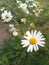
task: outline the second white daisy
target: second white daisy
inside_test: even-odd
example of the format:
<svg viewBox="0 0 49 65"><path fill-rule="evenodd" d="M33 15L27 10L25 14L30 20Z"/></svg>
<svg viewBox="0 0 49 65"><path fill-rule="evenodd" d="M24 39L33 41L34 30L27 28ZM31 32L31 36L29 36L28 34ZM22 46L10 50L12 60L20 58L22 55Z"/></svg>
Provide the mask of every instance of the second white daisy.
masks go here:
<svg viewBox="0 0 49 65"><path fill-rule="evenodd" d="M9 12L6 10L1 14L1 18L2 18L4 22L10 22L11 21L13 16L12 15L10 11Z"/></svg>
<svg viewBox="0 0 49 65"><path fill-rule="evenodd" d="M33 29L31 32L31 33L28 31L26 32L24 36L25 40L21 40L22 47L28 47L27 52L32 52L34 50L35 51L39 50L39 47L38 46L44 47L45 42L44 41L45 39L40 31L38 33L36 29L33 33Z"/></svg>

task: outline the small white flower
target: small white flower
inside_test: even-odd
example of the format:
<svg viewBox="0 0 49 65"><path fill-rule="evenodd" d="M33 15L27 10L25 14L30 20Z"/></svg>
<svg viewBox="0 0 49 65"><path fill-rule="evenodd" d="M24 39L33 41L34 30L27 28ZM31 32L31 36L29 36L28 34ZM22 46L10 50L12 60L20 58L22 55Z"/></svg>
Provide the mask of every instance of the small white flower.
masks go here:
<svg viewBox="0 0 49 65"><path fill-rule="evenodd" d="M38 9L33 10L33 11L37 17L38 17L42 10L43 12L43 9L36 8Z"/></svg>
<svg viewBox="0 0 49 65"><path fill-rule="evenodd" d="M9 12L6 10L1 14L1 18L2 18L4 22L10 22L11 21L13 17L10 11Z"/></svg>
<svg viewBox="0 0 49 65"><path fill-rule="evenodd" d="M25 24L27 20L26 18L21 18L21 22Z"/></svg>
<svg viewBox="0 0 49 65"><path fill-rule="evenodd" d="M5 7L3 7L2 6L1 11L4 11Z"/></svg>
<svg viewBox="0 0 49 65"><path fill-rule="evenodd" d="M14 27L14 24L10 24L9 27L12 28Z"/></svg>
<svg viewBox="0 0 49 65"><path fill-rule="evenodd" d="M28 30L24 36L25 39L23 40L21 40L22 47L28 47L27 52L32 52L34 49L34 51L38 51L39 49L38 45L39 46L44 47L45 42L44 41L45 39L40 31L38 33L36 29L33 33L33 29L31 32L31 34Z"/></svg>
<svg viewBox="0 0 49 65"><path fill-rule="evenodd" d="M17 31L13 31L13 35L15 38L18 34L18 32Z"/></svg>

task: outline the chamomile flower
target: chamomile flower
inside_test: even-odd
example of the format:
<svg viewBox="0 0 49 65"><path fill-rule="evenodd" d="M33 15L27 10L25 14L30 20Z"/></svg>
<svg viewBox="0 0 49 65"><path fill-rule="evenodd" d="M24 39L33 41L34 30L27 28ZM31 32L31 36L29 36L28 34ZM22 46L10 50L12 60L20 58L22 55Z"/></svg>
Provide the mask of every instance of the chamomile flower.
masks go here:
<svg viewBox="0 0 49 65"><path fill-rule="evenodd" d="M45 39L40 31L36 32L38 31L36 29L33 33L33 29L30 34L30 31L27 31L24 36L25 39L23 40L21 40L21 44L23 48L25 47L29 47L27 48L27 52L32 52L34 49L34 51L38 51L39 50L39 46L44 47L45 42L44 41Z"/></svg>
<svg viewBox="0 0 49 65"><path fill-rule="evenodd" d="M18 32L17 31L13 31L13 35L14 37L18 36Z"/></svg>
<svg viewBox="0 0 49 65"><path fill-rule="evenodd" d="M1 19L2 18L4 22L10 22L12 20L13 16L9 10L9 13L6 9L1 15Z"/></svg>
<svg viewBox="0 0 49 65"><path fill-rule="evenodd" d="M43 12L43 10L38 8L34 10L33 11L37 17L38 17L42 10Z"/></svg>
<svg viewBox="0 0 49 65"><path fill-rule="evenodd" d="M21 18L21 22L25 24L27 20L26 18Z"/></svg>

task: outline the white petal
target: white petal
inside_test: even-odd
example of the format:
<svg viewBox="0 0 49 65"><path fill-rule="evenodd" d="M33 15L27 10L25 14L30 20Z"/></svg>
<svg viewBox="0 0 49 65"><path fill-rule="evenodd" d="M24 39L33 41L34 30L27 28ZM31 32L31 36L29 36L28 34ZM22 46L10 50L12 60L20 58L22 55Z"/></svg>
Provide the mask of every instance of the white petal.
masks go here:
<svg viewBox="0 0 49 65"><path fill-rule="evenodd" d="M21 40L22 44L28 44L30 42L27 40Z"/></svg>
<svg viewBox="0 0 49 65"><path fill-rule="evenodd" d="M39 16L38 13L34 13L36 14L34 15L38 17Z"/></svg>
<svg viewBox="0 0 49 65"><path fill-rule="evenodd" d="M26 33L30 36L31 34L28 30Z"/></svg>
<svg viewBox="0 0 49 65"><path fill-rule="evenodd" d="M32 52L33 48L32 44L31 46L30 44L27 50L27 52Z"/></svg>
<svg viewBox="0 0 49 65"><path fill-rule="evenodd" d="M34 36L36 36L37 30L34 31Z"/></svg>
<svg viewBox="0 0 49 65"><path fill-rule="evenodd" d="M33 45L31 45L31 49L30 52L34 51L33 50Z"/></svg>
<svg viewBox="0 0 49 65"><path fill-rule="evenodd" d="M26 43L28 44L25 44L21 47L26 47L30 44Z"/></svg>
<svg viewBox="0 0 49 65"><path fill-rule="evenodd" d="M39 50L39 48L37 44L36 45L36 49Z"/></svg>
<svg viewBox="0 0 49 65"><path fill-rule="evenodd" d="M34 13L37 11L33 10Z"/></svg>
<svg viewBox="0 0 49 65"><path fill-rule="evenodd" d="M25 47L29 45L29 41L27 40L22 40L22 43L20 43L24 46L21 47Z"/></svg>
<svg viewBox="0 0 49 65"><path fill-rule="evenodd" d="M34 51L37 51L37 49L35 45L33 45Z"/></svg>
<svg viewBox="0 0 49 65"><path fill-rule="evenodd" d="M30 39L32 36L30 32L28 31L25 33L29 35L26 37L25 35L24 38L26 39Z"/></svg>
<svg viewBox="0 0 49 65"><path fill-rule="evenodd" d="M45 40L45 38L41 38L41 40Z"/></svg>
<svg viewBox="0 0 49 65"><path fill-rule="evenodd" d="M31 33L33 37L33 29L31 32Z"/></svg>
<svg viewBox="0 0 49 65"><path fill-rule="evenodd" d="M46 45L40 44L37 45L44 47Z"/></svg>
<svg viewBox="0 0 49 65"><path fill-rule="evenodd" d="M39 36L43 34L39 31L36 36Z"/></svg>
<svg viewBox="0 0 49 65"><path fill-rule="evenodd" d="M45 44L45 42L41 41L40 40L39 44Z"/></svg>

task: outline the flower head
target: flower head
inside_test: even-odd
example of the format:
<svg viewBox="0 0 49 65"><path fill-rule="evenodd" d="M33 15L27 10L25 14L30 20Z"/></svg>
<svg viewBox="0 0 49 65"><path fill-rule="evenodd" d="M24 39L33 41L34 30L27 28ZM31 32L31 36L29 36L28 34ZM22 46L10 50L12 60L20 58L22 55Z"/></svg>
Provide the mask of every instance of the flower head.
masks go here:
<svg viewBox="0 0 49 65"><path fill-rule="evenodd" d="M25 39L23 40L21 40L22 47L28 47L27 52L32 52L34 50L35 51L39 50L39 47L38 46L44 47L45 42L44 41L45 39L40 31L38 33L36 29L33 33L33 29L31 32L31 34L28 30L24 36Z"/></svg>
<svg viewBox="0 0 49 65"><path fill-rule="evenodd" d="M13 31L13 35L15 38L18 34L18 32L17 31Z"/></svg>
<svg viewBox="0 0 49 65"><path fill-rule="evenodd" d="M26 18L22 18L21 21L21 22L25 24L27 20Z"/></svg>
<svg viewBox="0 0 49 65"><path fill-rule="evenodd" d="M34 10L33 11L37 17L38 17L42 10L43 9L37 8Z"/></svg>
<svg viewBox="0 0 49 65"><path fill-rule="evenodd" d="M13 16L12 15L10 11L9 12L6 10L1 14L1 18L2 18L4 22L10 22L11 21Z"/></svg>

